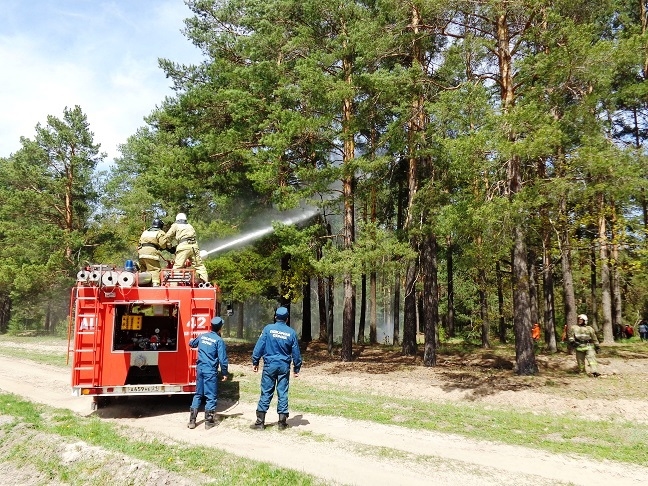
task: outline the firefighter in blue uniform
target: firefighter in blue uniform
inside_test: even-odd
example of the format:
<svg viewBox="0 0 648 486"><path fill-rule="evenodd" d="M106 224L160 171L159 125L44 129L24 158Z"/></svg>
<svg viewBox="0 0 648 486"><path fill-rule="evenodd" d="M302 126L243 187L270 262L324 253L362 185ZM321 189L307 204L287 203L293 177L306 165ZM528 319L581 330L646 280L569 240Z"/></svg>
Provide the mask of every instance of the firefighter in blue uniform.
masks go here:
<svg viewBox="0 0 648 486"><path fill-rule="evenodd" d="M217 381L219 364L222 376L222 381L228 381L228 358L225 344L220 334L223 323L222 317L214 317L211 321L211 332L205 333L190 340L189 346L198 350L196 365L196 388L190 411L190 418L188 426L191 430L195 428L198 411L203 399L206 398L205 411L205 428L209 429L215 426L215 411L217 403Z"/></svg>
<svg viewBox="0 0 648 486"><path fill-rule="evenodd" d="M275 322L265 326L253 350L252 359L253 371L257 373L261 357L264 362L261 383L261 393L257 408L254 429L265 429L265 417L276 388L277 394L277 411L279 416L278 425L279 430L287 429L289 380L291 360L293 364L294 376L298 377L302 364L302 360L296 332L286 324L290 313L285 307L279 307L275 312Z"/></svg>

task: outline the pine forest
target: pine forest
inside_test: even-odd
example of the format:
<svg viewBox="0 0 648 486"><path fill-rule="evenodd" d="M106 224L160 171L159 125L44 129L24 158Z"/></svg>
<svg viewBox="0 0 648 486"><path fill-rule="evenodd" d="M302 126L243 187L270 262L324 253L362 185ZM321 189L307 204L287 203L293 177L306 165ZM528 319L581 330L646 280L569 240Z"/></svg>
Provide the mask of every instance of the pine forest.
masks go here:
<svg viewBox="0 0 648 486"><path fill-rule="evenodd" d="M0 162L0 333L25 330L65 333L70 291L80 267L89 262L120 264L135 257L138 238L155 217L169 224L183 211L197 231L201 249L213 251L205 260L210 279L219 285L227 305L233 309L230 337L249 337L242 320L267 320L254 314L252 302L288 305L298 317L302 341L321 340L344 361L352 361L354 344L392 344L405 356L421 353L423 366L435 366L439 344L458 337L486 348L500 342L514 345L516 374L537 374L532 325L540 323L544 349L557 351L566 326L576 325L577 314L586 314L605 344L624 338L624 328L648 316L647 230L648 226L648 14L646 1L608 0L186 0L190 10L183 35L202 51L202 63L187 65L180 59L158 61L172 89L121 147L118 158L108 161L92 131L92 115L78 105L35 121L35 130L20 138L20 149Z"/></svg>

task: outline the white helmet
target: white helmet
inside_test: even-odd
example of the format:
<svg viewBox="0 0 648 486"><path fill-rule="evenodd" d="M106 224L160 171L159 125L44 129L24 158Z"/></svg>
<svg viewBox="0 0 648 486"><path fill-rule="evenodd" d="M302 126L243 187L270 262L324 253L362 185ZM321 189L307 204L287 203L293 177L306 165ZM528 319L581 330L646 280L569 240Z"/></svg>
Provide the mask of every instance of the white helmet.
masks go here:
<svg viewBox="0 0 648 486"><path fill-rule="evenodd" d="M185 213L178 213L176 216L176 221L179 221L186 222L187 218Z"/></svg>
<svg viewBox="0 0 648 486"><path fill-rule="evenodd" d="M588 322L588 318L587 315L583 314L579 314L581 315L578 315L578 319L581 320L581 319L586 323Z"/></svg>

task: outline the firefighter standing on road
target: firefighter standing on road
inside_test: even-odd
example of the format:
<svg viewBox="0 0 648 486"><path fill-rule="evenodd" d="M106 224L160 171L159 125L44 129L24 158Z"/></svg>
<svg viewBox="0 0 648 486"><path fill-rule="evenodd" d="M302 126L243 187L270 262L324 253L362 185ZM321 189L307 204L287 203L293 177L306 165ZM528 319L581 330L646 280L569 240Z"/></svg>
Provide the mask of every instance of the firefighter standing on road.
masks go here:
<svg viewBox="0 0 648 486"><path fill-rule="evenodd" d="M153 286L160 286L160 273L162 266L163 257L160 251L168 248L168 240L165 233L162 229L164 225L160 219L156 218L152 222L151 227L143 232L139 239L138 252L138 256L140 271L150 273Z"/></svg>
<svg viewBox="0 0 648 486"><path fill-rule="evenodd" d="M587 324L588 319L585 314L578 315L578 326L570 326L568 339L570 344L575 347L578 369L580 373L586 372L585 361L587 360L590 366L592 376L596 377L600 376L596 358L596 353L600 348L598 339L593 328Z"/></svg>
<svg viewBox="0 0 648 486"><path fill-rule="evenodd" d="M196 232L192 225L188 223L185 213L178 213L174 222L166 233L166 237L169 242L177 241L177 246L175 249L175 260L173 268L176 269L183 268L187 259L191 259L197 275L203 283L208 283L208 273L200 255L200 250L197 244L196 236Z"/></svg>
<svg viewBox="0 0 648 486"><path fill-rule="evenodd" d="M198 350L196 365L196 388L190 411L190 419L187 427L193 430L196 426L196 420L203 396L206 400L205 407L205 428L209 429L215 426L215 411L217 403L218 373L219 364L223 376L222 381L228 381L228 358L225 344L220 334L223 323L222 317L214 317L211 321L211 332L205 333L190 340L189 346Z"/></svg>
<svg viewBox="0 0 648 486"><path fill-rule="evenodd" d="M259 429L265 429L265 417L276 388L277 394L277 410L279 418L278 425L279 430L287 429L289 380L291 360L293 364L294 376L298 377L302 364L302 360L296 332L286 324L290 313L285 307L279 307L275 313L275 323L266 325L263 330L253 350L252 359L253 371L257 373L260 359L264 360L261 382L261 395L258 403L254 428Z"/></svg>

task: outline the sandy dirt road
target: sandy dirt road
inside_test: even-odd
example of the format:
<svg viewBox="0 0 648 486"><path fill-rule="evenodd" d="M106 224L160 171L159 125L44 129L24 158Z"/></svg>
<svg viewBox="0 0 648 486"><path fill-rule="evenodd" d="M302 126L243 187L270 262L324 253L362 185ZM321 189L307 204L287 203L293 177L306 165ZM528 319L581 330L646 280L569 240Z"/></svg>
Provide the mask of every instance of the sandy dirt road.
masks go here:
<svg viewBox="0 0 648 486"><path fill-rule="evenodd" d="M92 412L91 398L71 396L69 372L62 368L0 356L0 389L49 406L69 409L84 416L94 413L107 420L159 437L168 437L174 441L213 447L244 457L310 473L332 484L365 485L520 485L579 484L591 486L602 485L634 485L647 484L648 468L553 454L526 448L472 440L463 437L325 416L307 415L291 410L288 430L280 432L273 425L262 431L250 430L255 414L255 404L219 401L217 412L223 420L219 426L208 431L202 426L202 412L198 428L191 431L187 427L189 397L135 397ZM240 376L250 371L241 366L232 364L231 371ZM268 423L276 422L277 416L269 411Z"/></svg>

